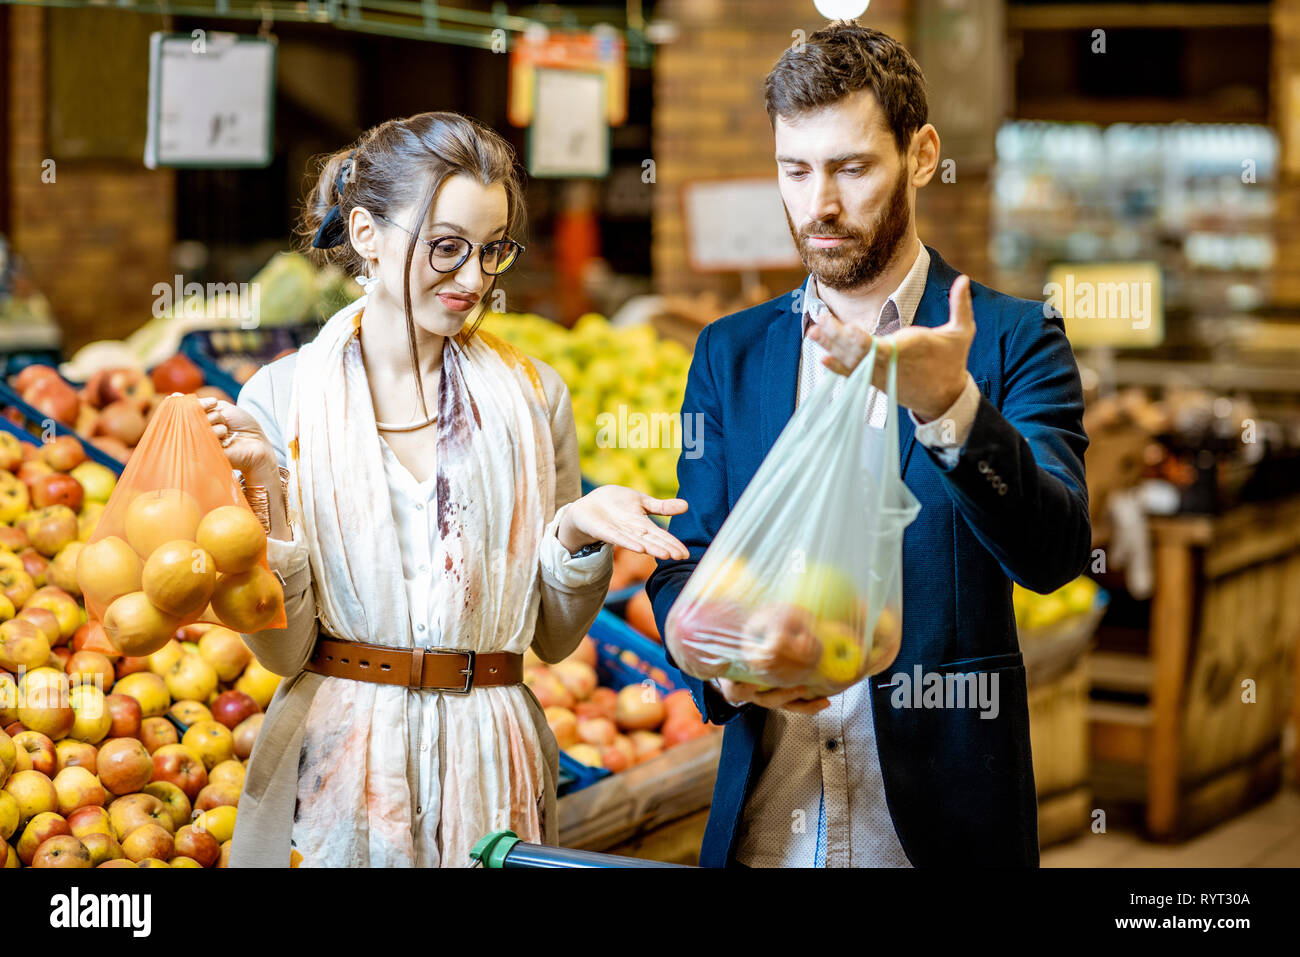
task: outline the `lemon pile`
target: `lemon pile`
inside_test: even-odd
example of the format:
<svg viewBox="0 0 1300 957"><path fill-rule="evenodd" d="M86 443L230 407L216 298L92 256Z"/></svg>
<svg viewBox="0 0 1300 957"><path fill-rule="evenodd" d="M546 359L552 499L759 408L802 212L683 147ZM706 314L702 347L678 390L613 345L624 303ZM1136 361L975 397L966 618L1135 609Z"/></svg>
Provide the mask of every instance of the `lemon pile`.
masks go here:
<svg viewBox="0 0 1300 957"><path fill-rule="evenodd" d="M1054 591L1046 594L1035 593L1018 584L1013 584L1013 606L1017 627L1022 632L1032 632L1053 626L1062 621L1088 612L1094 605L1099 588L1094 581L1083 575Z"/></svg>
<svg viewBox="0 0 1300 957"><path fill-rule="evenodd" d="M594 484L620 484L663 498L677 493L676 467L683 434L677 423L692 354L678 342L659 338L651 325L615 327L598 314L585 314L571 330L535 314L489 315L482 327L555 368L570 388L583 475ZM687 442L699 437L686 434Z"/></svg>

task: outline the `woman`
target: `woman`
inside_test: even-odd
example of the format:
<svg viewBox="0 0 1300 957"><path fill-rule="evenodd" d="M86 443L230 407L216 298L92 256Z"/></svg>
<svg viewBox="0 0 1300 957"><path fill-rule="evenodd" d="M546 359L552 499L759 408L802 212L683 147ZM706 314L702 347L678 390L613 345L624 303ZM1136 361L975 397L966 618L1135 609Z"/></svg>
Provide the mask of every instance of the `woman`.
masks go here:
<svg viewBox="0 0 1300 957"><path fill-rule="evenodd" d="M288 627L245 636L263 665L286 677L269 708L243 785L231 855L231 866L462 866L477 839L507 826L526 840L556 843L557 746L535 697L521 683L521 655L530 645L544 661L557 661L573 651L598 613L612 570L611 543L662 557L686 558L688 550L647 516L685 511L682 500L657 500L627 488L604 486L581 498L573 411L567 389L555 371L476 327L497 279L521 254L522 192L512 150L500 136L455 113L427 113L382 124L326 160L304 216L304 231L326 258L363 275L367 294L332 317L311 344L257 371L234 404L208 401L208 419L255 498L265 494L269 515L268 561L284 580Z"/></svg>

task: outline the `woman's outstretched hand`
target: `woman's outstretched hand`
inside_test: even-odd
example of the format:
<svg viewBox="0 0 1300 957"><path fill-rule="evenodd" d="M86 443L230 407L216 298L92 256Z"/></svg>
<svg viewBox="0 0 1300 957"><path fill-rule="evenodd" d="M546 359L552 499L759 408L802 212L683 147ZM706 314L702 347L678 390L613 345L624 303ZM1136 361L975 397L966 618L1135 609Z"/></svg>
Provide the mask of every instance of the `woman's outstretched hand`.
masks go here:
<svg viewBox="0 0 1300 957"><path fill-rule="evenodd" d="M606 542L659 558L684 560L689 557L689 551L680 541L651 519L650 515L675 515L687 511L688 505L684 499L658 499L627 487L604 484L576 501L567 509L557 531L561 544L572 554L592 542Z"/></svg>

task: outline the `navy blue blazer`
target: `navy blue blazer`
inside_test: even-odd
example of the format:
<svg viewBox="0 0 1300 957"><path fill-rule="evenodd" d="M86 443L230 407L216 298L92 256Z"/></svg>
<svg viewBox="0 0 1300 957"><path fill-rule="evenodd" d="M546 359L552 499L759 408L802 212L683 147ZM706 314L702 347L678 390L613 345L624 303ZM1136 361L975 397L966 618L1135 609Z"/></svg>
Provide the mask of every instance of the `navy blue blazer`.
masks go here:
<svg viewBox="0 0 1300 957"><path fill-rule="evenodd" d="M902 846L914 866L1037 866L1037 804L1031 760L1026 684L1011 602L1012 580L1038 592L1050 591L1079 575L1089 560L1091 534L1084 471L1083 397L1077 366L1059 316L1045 317L1043 303L1014 298L971 282L976 331L967 366L983 395L968 438L952 470L916 440L910 415L901 415L899 427L902 476L923 507L905 533L903 549L903 637L897 660L886 672L869 678L886 799ZM802 318L793 292L710 323L697 339L681 412L700 415L702 455L678 460L679 493L690 510L671 519L669 530L691 550L688 560L660 560L647 586L659 629L694 568L795 409ZM686 677L697 705L711 722L725 725L721 758L701 856L702 866L725 866L733 860L743 805L763 768L760 746L767 710L756 706L731 707L710 685ZM999 702L997 718L981 718L979 709L895 707L890 701L893 683L918 665L925 673L996 673ZM935 328L949 320L949 289L958 274L931 248L931 265L914 324Z"/></svg>

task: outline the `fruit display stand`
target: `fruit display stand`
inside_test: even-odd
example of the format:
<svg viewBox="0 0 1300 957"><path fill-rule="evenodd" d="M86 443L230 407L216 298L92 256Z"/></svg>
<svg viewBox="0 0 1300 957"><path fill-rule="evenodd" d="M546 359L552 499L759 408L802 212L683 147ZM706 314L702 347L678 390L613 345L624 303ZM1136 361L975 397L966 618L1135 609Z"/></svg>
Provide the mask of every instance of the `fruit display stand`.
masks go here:
<svg viewBox="0 0 1300 957"><path fill-rule="evenodd" d="M220 626L184 625L162 650L146 657L124 657L109 643L102 624L87 619L75 568L121 469L84 460L89 451L74 437L60 436L45 444L8 421L0 420L0 449L8 463L37 464L44 468L14 477L0 469L11 490L0 518L0 586L0 819L0 866L225 867L244 773L265 710L281 679L259 665L238 633ZM76 486L77 499L49 508L28 509L23 491L29 479L36 505L48 476Z"/></svg>
<svg viewBox="0 0 1300 957"><path fill-rule="evenodd" d="M44 413L28 403L8 383L4 378L0 376L0 403L14 411L6 413L5 422L21 428L16 432L38 445L36 437L46 434L47 429L55 436L74 436L81 442L89 459L107 467L120 474L124 463L112 455L98 448L84 436L78 435L74 429Z"/></svg>
<svg viewBox="0 0 1300 957"><path fill-rule="evenodd" d="M678 342L662 339L649 324L616 327L597 314L581 317L571 330L533 314L491 314L482 327L553 367L570 389L585 492L594 484L622 484L665 499L676 494L676 466L681 447L680 412L691 353Z"/></svg>
<svg viewBox="0 0 1300 957"><path fill-rule="evenodd" d="M0 378L0 405L5 405L5 415L40 437L52 426L55 435L75 434L85 445L93 460L112 467L126 461L165 397L173 391L233 400L230 391L214 385L199 366L186 356L177 353L147 372L131 367L107 367L95 372L84 384L68 380L55 366L37 360L16 368L11 362L10 373Z"/></svg>
<svg viewBox="0 0 1300 957"><path fill-rule="evenodd" d="M1294 705L1300 626L1300 496L1262 505L1243 505L1217 516L1189 515L1150 519L1155 573L1148 649L1099 651L1093 655L1090 741L1094 789L1102 799L1141 804L1146 832L1154 839L1179 840L1205 829L1274 794L1282 784L1282 741Z"/></svg>
<svg viewBox="0 0 1300 957"><path fill-rule="evenodd" d="M710 727L698 736L666 748L663 753L613 774L604 769L585 768L561 751L561 767L575 773L576 782L558 801L560 843L565 847L588 850L606 850L628 840L639 839L658 828L708 808L721 749L721 730ZM663 651L606 610L601 612L589 633L597 649L597 672L601 685L617 690L650 682L659 693L667 695L684 687L664 656Z"/></svg>
<svg viewBox="0 0 1300 957"><path fill-rule="evenodd" d="M1048 596L1035 596L1015 586L1019 637L1027 678L1031 747L1038 800L1039 846L1048 847L1075 836L1086 828L1092 806L1088 758L1088 651L1098 625L1108 605L1108 596L1087 579L1079 579ZM1043 624L1043 615L1053 615L1052 601L1061 602L1060 618Z"/></svg>

